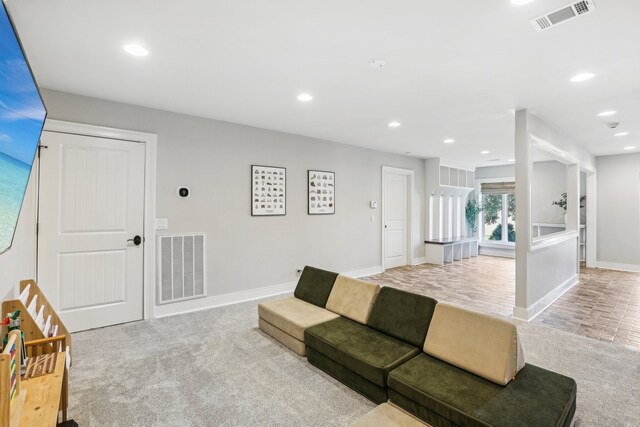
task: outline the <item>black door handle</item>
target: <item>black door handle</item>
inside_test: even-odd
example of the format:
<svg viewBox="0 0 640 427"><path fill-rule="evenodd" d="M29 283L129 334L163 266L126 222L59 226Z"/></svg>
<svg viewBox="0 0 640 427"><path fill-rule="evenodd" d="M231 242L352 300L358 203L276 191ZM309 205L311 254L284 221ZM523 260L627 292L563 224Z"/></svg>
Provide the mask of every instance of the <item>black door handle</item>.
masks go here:
<svg viewBox="0 0 640 427"><path fill-rule="evenodd" d="M142 239L141 236L137 235L132 239L128 239L127 242L133 242L134 244L134 245L138 246L142 243Z"/></svg>

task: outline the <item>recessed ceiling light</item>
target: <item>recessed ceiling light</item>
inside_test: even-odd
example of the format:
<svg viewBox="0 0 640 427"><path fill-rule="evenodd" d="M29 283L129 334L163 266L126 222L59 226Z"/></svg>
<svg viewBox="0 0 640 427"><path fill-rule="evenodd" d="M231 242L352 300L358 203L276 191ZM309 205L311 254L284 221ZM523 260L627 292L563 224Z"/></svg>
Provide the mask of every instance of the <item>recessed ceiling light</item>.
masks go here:
<svg viewBox="0 0 640 427"><path fill-rule="evenodd" d="M302 93L297 96L297 99L302 102L308 102L312 100L313 100L313 96L307 93Z"/></svg>
<svg viewBox="0 0 640 427"><path fill-rule="evenodd" d="M513 159L508 159L509 162L515 162L515 159L511 158Z"/></svg>
<svg viewBox="0 0 640 427"><path fill-rule="evenodd" d="M127 44L123 46L123 48L126 52L132 55L141 57L146 56L150 53L149 52L148 50L142 46L138 44Z"/></svg>
<svg viewBox="0 0 640 427"><path fill-rule="evenodd" d="M634 146L627 146L622 149L627 150L633 150L637 148Z"/></svg>
<svg viewBox="0 0 640 427"><path fill-rule="evenodd" d="M595 74L590 72L584 72L586 73L581 73L574 76L569 80L572 82L583 82L591 79L595 77Z"/></svg>
<svg viewBox="0 0 640 427"><path fill-rule="evenodd" d="M511 4L515 6L521 6L532 2L535 0L510 0Z"/></svg>
<svg viewBox="0 0 640 427"><path fill-rule="evenodd" d="M393 121L389 123L388 122L388 126L393 128L401 126L401 123L397 121Z"/></svg>
<svg viewBox="0 0 640 427"><path fill-rule="evenodd" d="M614 136L618 137L625 136L629 135L629 132L617 132L619 133L615 133Z"/></svg>
<svg viewBox="0 0 640 427"><path fill-rule="evenodd" d="M599 117L606 117L611 116L617 114L617 111L611 110L609 111L604 111L598 114Z"/></svg>
<svg viewBox="0 0 640 427"><path fill-rule="evenodd" d="M446 140L445 138L443 142L447 144L450 144L455 142L455 140L451 138L447 138Z"/></svg>
<svg viewBox="0 0 640 427"><path fill-rule="evenodd" d="M485 151L481 151L480 154L487 155L485 154L490 154L490 151L488 150L483 150Z"/></svg>

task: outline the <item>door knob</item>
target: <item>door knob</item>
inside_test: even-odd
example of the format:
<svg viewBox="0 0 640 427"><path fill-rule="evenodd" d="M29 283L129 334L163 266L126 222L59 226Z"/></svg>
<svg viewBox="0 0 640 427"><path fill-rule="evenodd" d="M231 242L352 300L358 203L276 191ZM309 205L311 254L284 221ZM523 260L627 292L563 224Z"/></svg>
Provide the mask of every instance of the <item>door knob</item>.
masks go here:
<svg viewBox="0 0 640 427"><path fill-rule="evenodd" d="M137 235L133 237L135 238L129 239L128 238L127 242L132 242L135 244L133 245L139 246L142 242L142 237L138 235Z"/></svg>

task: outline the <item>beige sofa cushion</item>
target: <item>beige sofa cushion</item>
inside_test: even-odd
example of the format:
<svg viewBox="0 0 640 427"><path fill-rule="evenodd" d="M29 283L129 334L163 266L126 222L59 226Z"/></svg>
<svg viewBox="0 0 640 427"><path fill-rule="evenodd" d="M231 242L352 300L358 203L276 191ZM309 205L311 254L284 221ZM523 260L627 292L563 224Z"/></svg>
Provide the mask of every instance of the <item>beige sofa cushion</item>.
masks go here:
<svg viewBox="0 0 640 427"><path fill-rule="evenodd" d="M345 276L338 275L328 299L326 306L327 309L355 321L366 324L381 286Z"/></svg>
<svg viewBox="0 0 640 427"><path fill-rule="evenodd" d="M515 324L505 319L461 308L443 303L438 303L435 309L424 345L424 352L439 359L498 384L505 385L523 368L525 363Z"/></svg>
<svg viewBox="0 0 640 427"><path fill-rule="evenodd" d="M268 322L261 318L259 318L259 328L279 342L287 347L301 356L306 357L306 350L305 343L295 338L272 325Z"/></svg>
<svg viewBox="0 0 640 427"><path fill-rule="evenodd" d="M258 309L259 317L263 319L272 325L299 340L304 342L304 332L306 328L340 317L332 312L293 297L288 298L264 302L258 305Z"/></svg>
<svg viewBox="0 0 640 427"><path fill-rule="evenodd" d="M373 426L378 427L420 427L431 426L421 420L411 415L404 410L390 403L384 403L377 406L372 410L348 426L351 427L369 427Z"/></svg>

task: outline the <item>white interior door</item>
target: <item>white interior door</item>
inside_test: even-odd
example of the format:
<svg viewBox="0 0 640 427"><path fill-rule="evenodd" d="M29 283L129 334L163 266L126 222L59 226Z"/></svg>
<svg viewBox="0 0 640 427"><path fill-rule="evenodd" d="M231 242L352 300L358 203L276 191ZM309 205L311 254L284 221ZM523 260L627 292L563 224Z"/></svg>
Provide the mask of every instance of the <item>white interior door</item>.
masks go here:
<svg viewBox="0 0 640 427"><path fill-rule="evenodd" d="M384 268L392 268L408 264L407 242L408 220L408 175L389 173L383 173L384 197L383 201L384 241Z"/></svg>
<svg viewBox="0 0 640 427"><path fill-rule="evenodd" d="M68 330L77 331L143 319L143 274L144 246L140 240L144 239L144 195L145 145L141 143L45 131L42 136L42 145L49 147L41 151L40 172L38 251L38 282L60 314Z"/></svg>

